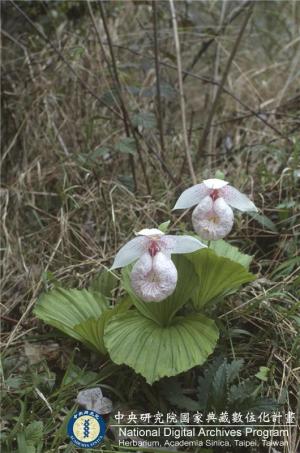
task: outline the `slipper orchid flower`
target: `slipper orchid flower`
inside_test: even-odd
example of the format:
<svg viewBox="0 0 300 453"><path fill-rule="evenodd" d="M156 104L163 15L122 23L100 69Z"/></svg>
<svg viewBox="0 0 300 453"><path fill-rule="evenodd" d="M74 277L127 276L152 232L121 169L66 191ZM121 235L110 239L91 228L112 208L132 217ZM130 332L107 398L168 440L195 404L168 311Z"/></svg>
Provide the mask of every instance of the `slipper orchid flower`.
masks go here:
<svg viewBox="0 0 300 453"><path fill-rule="evenodd" d="M138 297L147 302L153 301L157 302L161 301L173 293L176 287L177 279L177 270L171 258L171 253L188 253L193 252L205 246L197 239L188 235L178 236L166 235L158 229L144 229L137 233L135 238L131 240L120 249L115 258L112 269L123 267L135 261L136 261L131 272L131 284L134 291Z"/></svg>
<svg viewBox="0 0 300 453"><path fill-rule="evenodd" d="M215 240L223 238L230 232L233 226L234 218L232 207L243 212L252 211L258 211L253 202L246 196L233 187L227 182L219 179L209 179L203 181L203 183L192 186L183 192L177 201L173 209L186 209L191 207L197 205L192 214L192 221L194 229L203 239L210 240Z"/></svg>

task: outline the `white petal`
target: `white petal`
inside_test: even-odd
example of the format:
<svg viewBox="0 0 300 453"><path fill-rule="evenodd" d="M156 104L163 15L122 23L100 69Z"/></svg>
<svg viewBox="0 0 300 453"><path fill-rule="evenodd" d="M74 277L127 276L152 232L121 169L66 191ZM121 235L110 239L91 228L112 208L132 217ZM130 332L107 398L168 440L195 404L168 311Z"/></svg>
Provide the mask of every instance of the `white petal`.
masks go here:
<svg viewBox="0 0 300 453"><path fill-rule="evenodd" d="M199 203L209 192L208 188L202 183L203 184L198 184L191 187L187 189L181 194L174 207L173 210L178 209L186 209L191 207Z"/></svg>
<svg viewBox="0 0 300 453"><path fill-rule="evenodd" d="M208 195L198 204L198 206L194 209L198 209L204 215L208 212L210 212L213 208L214 202L212 198Z"/></svg>
<svg viewBox="0 0 300 453"><path fill-rule="evenodd" d="M206 197L194 210L192 216L192 220L195 231L205 240L216 240L224 238L232 229L234 218L232 210L222 198L218 198L214 203L210 197ZM211 200L211 202L207 199Z"/></svg>
<svg viewBox="0 0 300 453"><path fill-rule="evenodd" d="M136 233L134 233L138 236L142 236L153 237L161 236L165 234L160 230L155 228L151 228L153 229L143 229Z"/></svg>
<svg viewBox="0 0 300 453"><path fill-rule="evenodd" d="M227 203L221 196L214 201L213 205L213 209L214 211L219 217L222 222L232 222L234 218L233 212L230 206L229 207Z"/></svg>
<svg viewBox="0 0 300 453"><path fill-rule="evenodd" d="M203 184L209 189L219 189L227 185L228 183L229 182L215 178L211 178L213 179L208 179L203 181Z"/></svg>
<svg viewBox="0 0 300 453"><path fill-rule="evenodd" d="M110 270L126 266L141 257L141 256L146 250L149 243L149 239L144 236L140 236L131 240L122 247L119 251L116 256L113 264Z"/></svg>
<svg viewBox="0 0 300 453"><path fill-rule="evenodd" d="M134 291L141 299L147 302L156 301L154 302L159 302L163 300L173 293L176 287L177 279L177 271L175 266L171 259L167 257L164 253L159 252L152 258L147 252L142 256L134 266L131 273L131 284Z"/></svg>
<svg viewBox="0 0 300 453"><path fill-rule="evenodd" d="M170 235L164 235L164 236L160 238L157 242L157 243L160 248L161 252L162 252L170 258L176 243L176 236Z"/></svg>
<svg viewBox="0 0 300 453"><path fill-rule="evenodd" d="M206 245L202 244L199 240L191 236L186 235L178 236L168 236L168 235L164 238L168 240L168 238L175 239L171 247L171 253L175 253L179 254L184 253L190 253L200 249L204 247L206 247Z"/></svg>
<svg viewBox="0 0 300 453"><path fill-rule="evenodd" d="M256 207L252 201L244 194L243 194L233 187L232 186L228 186L219 191L221 192L220 194L229 205L243 212L249 211L253 211L257 212L258 211Z"/></svg>

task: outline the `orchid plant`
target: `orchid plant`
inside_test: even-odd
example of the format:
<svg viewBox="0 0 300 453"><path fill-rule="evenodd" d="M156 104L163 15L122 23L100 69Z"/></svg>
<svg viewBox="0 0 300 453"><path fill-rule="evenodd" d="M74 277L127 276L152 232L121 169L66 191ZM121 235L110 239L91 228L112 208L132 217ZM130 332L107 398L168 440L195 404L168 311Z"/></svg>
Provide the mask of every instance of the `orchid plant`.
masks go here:
<svg viewBox="0 0 300 453"><path fill-rule="evenodd" d="M36 316L103 355L108 354L113 362L130 366L151 384L163 377L176 375L197 365L201 365L214 350L220 333L215 322L207 316L211 305L223 300L228 292L232 293L242 284L252 281L255 277L247 271L252 257L241 253L234 247L222 240L232 229L234 219L232 207L243 212L257 210L249 198L223 180L209 179L184 191L173 209L185 209L197 205L193 212L192 220L195 231L204 240L210 240L209 246L204 245L196 236L165 234L162 227L139 230L134 238L121 247L116 255L111 269L101 273L98 281L87 290L65 289L58 287L41 295L35 309ZM121 280L122 296L116 301L112 295L119 286L120 279L114 271L122 267Z"/></svg>

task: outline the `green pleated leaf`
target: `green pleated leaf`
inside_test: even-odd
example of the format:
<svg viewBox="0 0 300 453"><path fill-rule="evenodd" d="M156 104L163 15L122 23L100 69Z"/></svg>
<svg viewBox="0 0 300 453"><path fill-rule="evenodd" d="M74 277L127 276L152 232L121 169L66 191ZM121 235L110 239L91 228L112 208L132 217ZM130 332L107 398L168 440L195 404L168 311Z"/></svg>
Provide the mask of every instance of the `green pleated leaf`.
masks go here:
<svg viewBox="0 0 300 453"><path fill-rule="evenodd" d="M74 326L74 332L78 333L79 335L90 348L98 351L104 355L107 352L103 341L103 336L105 320L104 314L98 319L89 319L79 324Z"/></svg>
<svg viewBox="0 0 300 453"><path fill-rule="evenodd" d="M122 272L122 283L125 290L127 291L138 310L145 316L153 320L162 325L168 324L176 313L187 301L191 297L195 287L198 284L199 278L196 273L193 266L185 256L181 255L173 255L172 259L177 269L178 275L178 280L174 293L164 300L160 302L144 302L136 296L131 286L130 279L131 266L124 268Z"/></svg>
<svg viewBox="0 0 300 453"><path fill-rule="evenodd" d="M99 272L99 273L92 281L89 288L90 291L99 292L106 297L111 298L112 296L112 291L117 287L119 283L119 279L110 271L104 269Z"/></svg>
<svg viewBox="0 0 300 453"><path fill-rule="evenodd" d="M236 288L243 284L254 280L255 276L247 271L244 266L227 258L217 255L214 251L207 248L192 254L187 255L189 260L194 264L194 267L200 279L200 283L193 293L193 301L194 305L197 310L201 309L207 303L219 296L224 295L234 288Z"/></svg>
<svg viewBox="0 0 300 453"><path fill-rule="evenodd" d="M240 264L243 266L248 270L251 262L253 258L252 256L240 252L238 248L234 246L223 240L219 240L215 241L211 241L209 248L213 250L218 256L222 256Z"/></svg>
<svg viewBox="0 0 300 453"><path fill-rule="evenodd" d="M89 319L75 326L74 327L74 331L84 338L91 348L96 350L103 354L103 355L107 353L107 350L104 343L104 329L106 324L111 317L119 313L127 312L126 311L132 304L131 300L128 297L114 307L106 310L102 314L98 319Z"/></svg>
<svg viewBox="0 0 300 453"><path fill-rule="evenodd" d="M113 307L109 307L105 298L102 294L85 290L79 290L73 289L67 290L59 288L43 294L39 299L34 311L35 315L46 323L60 330L71 337L83 343L90 348L104 354L108 353L103 342L104 329L107 321L114 315L125 312L132 304L129 296Z"/></svg>
<svg viewBox="0 0 300 453"><path fill-rule="evenodd" d="M199 314L195 314L184 317L175 317L170 326L161 326L151 319L144 316L137 310L131 310L126 313L115 315L107 324L105 328L104 341L111 358L116 364L126 364L145 377L146 381L151 384L163 377L174 376L204 362L214 349L219 335L218 330L213 320Z"/></svg>
<svg viewBox="0 0 300 453"><path fill-rule="evenodd" d="M95 293L85 290L72 289L68 290L58 288L41 295L34 310L35 315L46 323L60 330L70 336L90 346L94 342L88 340L83 334L75 330L74 327L91 319L97 320L108 308L105 297L99 293Z"/></svg>

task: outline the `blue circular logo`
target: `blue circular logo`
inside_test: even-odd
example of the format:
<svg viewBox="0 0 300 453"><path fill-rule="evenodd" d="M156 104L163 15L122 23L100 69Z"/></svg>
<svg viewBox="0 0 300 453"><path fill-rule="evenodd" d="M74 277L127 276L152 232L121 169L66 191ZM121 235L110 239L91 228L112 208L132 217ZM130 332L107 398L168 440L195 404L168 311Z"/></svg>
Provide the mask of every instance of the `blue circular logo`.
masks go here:
<svg viewBox="0 0 300 453"><path fill-rule="evenodd" d="M94 411L88 410L83 410L75 413L71 418L68 423L67 430L68 435L73 443L78 447L83 448L92 448L98 445L103 439L106 431L106 427L105 423L103 419L99 414Z"/></svg>

